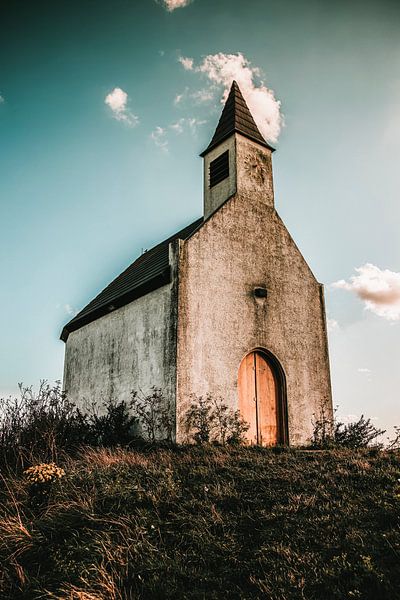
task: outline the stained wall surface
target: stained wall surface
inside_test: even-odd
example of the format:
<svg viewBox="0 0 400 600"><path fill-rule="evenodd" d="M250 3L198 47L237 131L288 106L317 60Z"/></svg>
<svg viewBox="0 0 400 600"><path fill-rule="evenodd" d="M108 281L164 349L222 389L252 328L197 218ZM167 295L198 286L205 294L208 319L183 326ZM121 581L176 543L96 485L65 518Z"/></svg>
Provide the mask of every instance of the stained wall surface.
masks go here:
<svg viewBox="0 0 400 600"><path fill-rule="evenodd" d="M322 286L317 282L273 206L272 174L267 160L262 160L260 166L259 149L250 143L247 149L242 145L242 164L247 164L245 177L251 180L243 184L238 171L238 193L219 208L192 237L182 244L179 265L179 300L177 380L178 440L183 440L184 434L179 422L187 407L191 394L200 395L208 393L222 397L226 403L234 409L238 406L237 380L240 363L247 353L256 348L265 348L277 357L286 375L288 411L289 442L294 445L304 444L311 437L313 413L319 413L321 402L330 412L332 408L325 314ZM255 298L254 287L267 287L267 298Z"/></svg>
<svg viewBox="0 0 400 600"><path fill-rule="evenodd" d="M64 387L70 399L80 405L87 401L101 403L102 399L129 400L131 391L136 390L148 395L152 386L160 387L168 398L175 399L175 388L176 376L174 321L176 312L173 302L172 283L162 287L84 326L78 330L70 333L66 345L64 380Z"/></svg>

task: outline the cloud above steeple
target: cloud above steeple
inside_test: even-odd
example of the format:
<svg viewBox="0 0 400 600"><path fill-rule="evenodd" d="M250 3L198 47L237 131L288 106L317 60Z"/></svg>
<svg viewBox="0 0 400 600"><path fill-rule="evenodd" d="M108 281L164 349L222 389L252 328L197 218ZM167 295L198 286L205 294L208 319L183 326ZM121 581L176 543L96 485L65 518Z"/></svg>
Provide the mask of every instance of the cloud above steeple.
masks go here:
<svg viewBox="0 0 400 600"><path fill-rule="evenodd" d="M201 73L207 76L211 86L218 87L223 86L224 90L221 102L225 103L233 81L236 80L255 120L263 136L270 142L277 142L283 123L283 117L281 113L281 102L275 98L274 91L265 86L264 82L260 79L261 75L260 69L251 65L250 61L241 53L233 54L218 53L213 55L207 55L197 67L192 58L182 57L178 60L186 70Z"/></svg>

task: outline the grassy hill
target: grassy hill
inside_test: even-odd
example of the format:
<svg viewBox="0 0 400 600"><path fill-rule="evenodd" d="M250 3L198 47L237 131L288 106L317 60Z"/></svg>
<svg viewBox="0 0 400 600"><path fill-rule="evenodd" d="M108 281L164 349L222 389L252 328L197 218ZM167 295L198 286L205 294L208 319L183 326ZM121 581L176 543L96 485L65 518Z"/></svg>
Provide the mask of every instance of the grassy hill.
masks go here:
<svg viewBox="0 0 400 600"><path fill-rule="evenodd" d="M0 533L0 598L14 600L48 598L80 600L261 598L279 600L311 600L350 599L393 600L400 597L400 454L370 450L311 451L247 448L190 447L173 449L113 450L84 450L76 459L68 458L61 464L67 474L52 486L48 502L38 499L23 476L5 475L1 484Z"/></svg>

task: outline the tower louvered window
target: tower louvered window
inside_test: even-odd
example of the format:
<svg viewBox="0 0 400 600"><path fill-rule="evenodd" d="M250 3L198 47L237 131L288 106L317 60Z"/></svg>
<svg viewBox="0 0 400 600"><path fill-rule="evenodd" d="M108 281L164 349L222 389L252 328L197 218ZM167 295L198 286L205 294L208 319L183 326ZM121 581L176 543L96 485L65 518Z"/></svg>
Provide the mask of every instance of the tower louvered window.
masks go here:
<svg viewBox="0 0 400 600"><path fill-rule="evenodd" d="M228 177L229 175L229 151L227 150L222 154L210 163L210 168L209 174L210 178L210 182L209 184L211 188Z"/></svg>

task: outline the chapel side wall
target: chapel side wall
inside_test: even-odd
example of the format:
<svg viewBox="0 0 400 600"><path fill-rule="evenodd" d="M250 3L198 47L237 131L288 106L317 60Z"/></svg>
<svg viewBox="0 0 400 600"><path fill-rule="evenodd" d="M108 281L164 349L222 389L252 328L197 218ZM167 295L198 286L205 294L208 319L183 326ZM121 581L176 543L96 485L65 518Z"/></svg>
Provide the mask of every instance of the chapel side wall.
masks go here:
<svg viewBox="0 0 400 600"><path fill-rule="evenodd" d="M306 443L311 436L313 414L319 412L322 401L330 412L332 406L325 317L321 287L314 277L275 210L266 204L264 198L254 195L249 207L249 198L237 195L219 209L182 247L180 259L177 384L178 441L184 441L184 430L179 426L191 394L202 395L208 393L222 397L231 408L236 409L238 405L237 377L239 366L245 354L255 348L266 348L278 358L286 374L288 407L289 443L296 446ZM258 286L268 288L267 299L256 299L252 291Z"/></svg>
<svg viewBox="0 0 400 600"><path fill-rule="evenodd" d="M161 388L166 398L172 399L173 419L175 415L176 363L176 311L175 282L159 288L69 334L66 344L64 376L64 386L69 398L79 406L95 401L99 406L103 400L112 398L118 400L129 400L133 389L145 394L150 393L152 385Z"/></svg>

